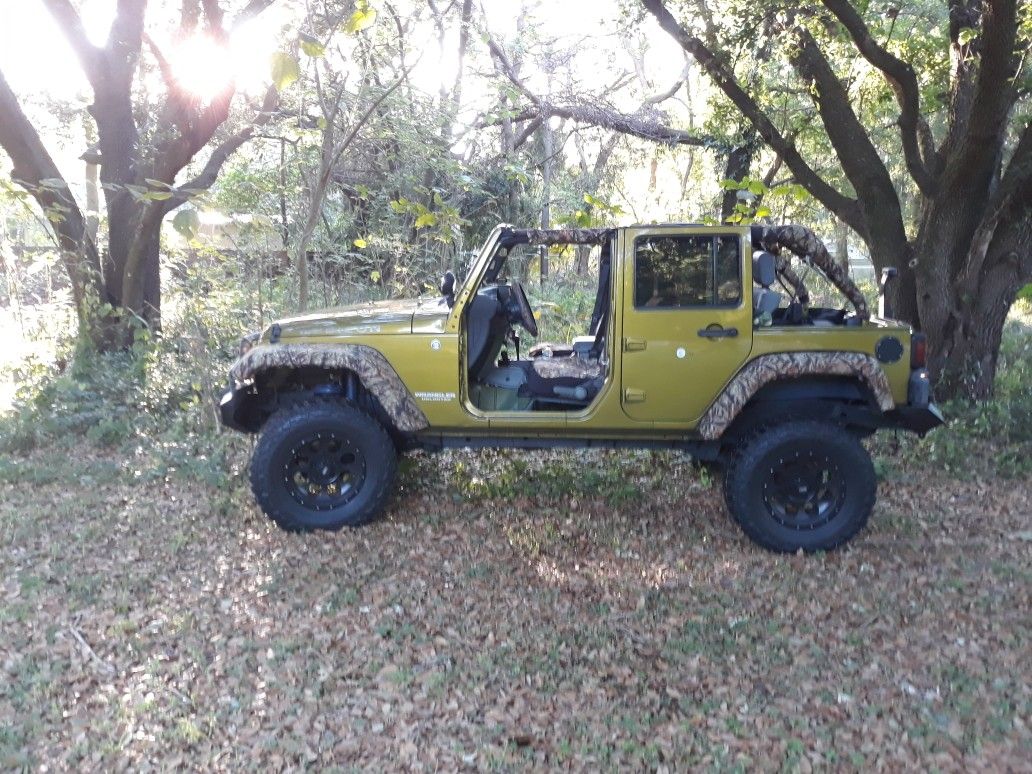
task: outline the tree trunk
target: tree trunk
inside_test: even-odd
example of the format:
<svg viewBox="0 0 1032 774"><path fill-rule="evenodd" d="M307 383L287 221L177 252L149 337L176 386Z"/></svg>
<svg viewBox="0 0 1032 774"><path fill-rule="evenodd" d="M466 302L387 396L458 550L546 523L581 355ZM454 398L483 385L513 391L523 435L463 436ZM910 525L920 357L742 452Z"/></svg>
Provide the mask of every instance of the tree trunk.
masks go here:
<svg viewBox="0 0 1032 774"><path fill-rule="evenodd" d="M959 311L944 311L950 322L949 330L944 332L929 330L930 372L935 375L937 397L944 398L963 396L976 400L991 398L997 367L1002 333L1010 307L1020 286L1015 272L1007 267L1002 267L984 279L979 295L972 304L963 306Z"/></svg>
<svg viewBox="0 0 1032 774"><path fill-rule="evenodd" d="M550 225L550 208L553 160L553 132L547 120L541 123L541 132L543 156L542 171L542 201L540 213L540 224L542 229L548 229ZM549 273L549 255L547 246L541 246L540 251L540 281L543 285Z"/></svg>
<svg viewBox="0 0 1032 774"><path fill-rule="evenodd" d="M1010 190L1010 200L988 217L991 222L982 224L967 242L952 248L964 256L958 261L961 269L939 285L944 291L934 296L924 288L917 298L920 321L929 338L930 370L938 383L940 397L963 395L975 399L991 397L1002 333L1008 312L1022 286L1032 280L1032 176L1018 180ZM953 216L951 208L940 208L945 211L934 224L948 232L953 224L944 221ZM927 239L925 249L937 250L949 249L938 239ZM919 255L929 264L935 255Z"/></svg>
<svg viewBox="0 0 1032 774"><path fill-rule="evenodd" d="M743 142L732 149L727 157L724 172L724 179L733 180L739 182L749 174L753 158L757 148L755 131L751 131ZM733 215L738 201L738 189L726 189L722 197L720 217L722 223L727 223L729 218Z"/></svg>
<svg viewBox="0 0 1032 774"><path fill-rule="evenodd" d="M835 224L836 257L837 261L848 274L849 268L849 241L848 236L849 232L848 225L844 222L836 219Z"/></svg>
<svg viewBox="0 0 1032 774"><path fill-rule="evenodd" d="M85 165L86 191L86 231L91 241L96 245L99 225L100 200L99 165L89 160Z"/></svg>

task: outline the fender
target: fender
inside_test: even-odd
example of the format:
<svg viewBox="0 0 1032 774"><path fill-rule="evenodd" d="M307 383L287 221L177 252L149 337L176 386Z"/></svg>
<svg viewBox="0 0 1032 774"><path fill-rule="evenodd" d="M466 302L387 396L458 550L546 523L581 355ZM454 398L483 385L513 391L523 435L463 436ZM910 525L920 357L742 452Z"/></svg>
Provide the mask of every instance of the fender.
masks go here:
<svg viewBox="0 0 1032 774"><path fill-rule="evenodd" d="M398 430L407 433L416 433L429 427L428 420L395 370L380 352L368 346L357 344L277 344L255 346L235 362L230 370L230 376L238 384L251 380L258 374L269 369L315 367L330 370L346 370L355 373L366 390L377 399Z"/></svg>
<svg viewBox="0 0 1032 774"><path fill-rule="evenodd" d="M748 362L728 384L703 415L697 429L703 439L712 440L720 437L731 424L750 400L762 387L775 381L813 375L853 376L863 382L871 391L882 412L892 410L895 406L888 381L879 363L873 356L857 352L823 351L819 352L797 352L762 355Z"/></svg>

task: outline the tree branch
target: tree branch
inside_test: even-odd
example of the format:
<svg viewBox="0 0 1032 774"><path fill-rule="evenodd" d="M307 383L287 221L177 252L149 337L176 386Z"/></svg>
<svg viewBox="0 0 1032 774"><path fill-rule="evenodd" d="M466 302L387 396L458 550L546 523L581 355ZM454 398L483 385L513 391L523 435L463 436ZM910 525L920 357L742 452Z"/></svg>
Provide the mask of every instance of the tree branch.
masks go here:
<svg viewBox="0 0 1032 774"><path fill-rule="evenodd" d="M218 0L200 0L201 4L203 8L209 31L220 40L224 40L226 33L224 26L224 13Z"/></svg>
<svg viewBox="0 0 1032 774"><path fill-rule="evenodd" d="M960 41L960 32L965 29L976 29L979 25L981 0L948 0L949 16L948 31L950 42L950 55L951 67L948 109L949 115L947 123L948 129L935 154L940 164L953 152L960 141L966 134L971 116L976 74L978 69L976 51L979 42L977 37L962 45Z"/></svg>
<svg viewBox="0 0 1032 774"><path fill-rule="evenodd" d="M105 70L101 83L112 86L116 89L130 89L134 77L143 39L146 2L139 0L118 0L116 13L110 29L104 50ZM99 84L94 84L95 91Z"/></svg>
<svg viewBox="0 0 1032 774"><path fill-rule="evenodd" d="M270 86L265 95L261 109L251 124L228 138L213 149L201 172L178 188L185 193L175 195L164 202L165 212L169 212L187 201L191 194L208 189L216 180L223 166L230 156L244 144L254 137L257 129L267 124L276 113L276 109L279 99L279 92L274 86Z"/></svg>
<svg viewBox="0 0 1032 774"><path fill-rule="evenodd" d="M62 175L40 139L39 135L22 110L16 96L0 71L0 145L13 161L11 177L31 194L47 216L56 235L63 263L70 279L74 299L82 322L88 317L87 296L101 297L99 283L101 272L99 255L86 227L86 222Z"/></svg>
<svg viewBox="0 0 1032 774"><path fill-rule="evenodd" d="M522 111L510 120L558 117L596 126L656 142L672 145L686 145L702 147L720 147L719 142L710 137L701 137L689 131L673 128L642 115L630 115L618 112L594 102L590 103L567 105L556 105L534 93L518 75L502 49L490 36L486 41L492 54L499 64L502 74L532 102L534 107ZM481 126L488 126L499 122L484 122Z"/></svg>
<svg viewBox="0 0 1032 774"><path fill-rule="evenodd" d="M1026 123L1002 179L987 205L985 214L972 240L966 261L964 274L960 279L973 293L977 288L980 275L987 259L990 246L1002 221L1022 221L1027 219L1032 200L1032 123ZM1027 265L1032 266L1032 256L1026 256Z"/></svg>
<svg viewBox="0 0 1032 774"><path fill-rule="evenodd" d="M1016 0L996 0L987 4L983 14L983 27L981 35L981 59L972 102L971 116L964 150L978 152L985 149L985 144L996 142L1004 130L1007 118L1016 96L1016 91L1012 82L1018 61L1015 49L1017 31Z"/></svg>
<svg viewBox="0 0 1032 774"><path fill-rule="evenodd" d="M536 117L532 118L520 133L514 139L512 145L512 150L518 149L526 142L541 125L544 120L546 120L546 116L537 115Z"/></svg>
<svg viewBox="0 0 1032 774"><path fill-rule="evenodd" d="M814 86L816 103L825 129L843 169L857 193L869 243L877 254L904 257L908 244L898 194L888 171L867 131L852 108L847 90L832 69L830 64L808 31L800 26L793 29L796 45L788 56L802 78Z"/></svg>
<svg viewBox="0 0 1032 774"><path fill-rule="evenodd" d="M103 54L102 50L90 42L79 14L69 0L44 0L44 3L76 55L89 81L94 88L101 77Z"/></svg>
<svg viewBox="0 0 1032 774"><path fill-rule="evenodd" d="M882 72L894 93L901 110L898 121L904 156L908 170L921 191L927 196L934 196L937 184L936 177L929 169L928 163L922 158L918 132L930 131L920 114L920 101L918 81L914 69L910 64L899 59L875 41L859 13L847 0L821 0L824 4L839 20L848 31L855 45L865 59Z"/></svg>
<svg viewBox="0 0 1032 774"><path fill-rule="evenodd" d="M350 145L365 124L376 110L405 80L410 72L407 68L393 83L376 98L357 120L343 140L335 145L331 164L335 164L342 154ZM412 67L419 63L417 61Z"/></svg>
<svg viewBox="0 0 1032 774"><path fill-rule="evenodd" d="M689 76L691 67L690 61L686 61L681 73L678 78L668 89L654 94L645 98L645 104L652 105L658 104L672 97L683 85Z"/></svg>
<svg viewBox="0 0 1032 774"><path fill-rule="evenodd" d="M250 0L246 6L239 12L234 17L231 24L232 31L260 14L274 4L278 0Z"/></svg>
<svg viewBox="0 0 1032 774"><path fill-rule="evenodd" d="M798 181L829 210L851 226L858 234L867 235L867 229L857 201L841 193L821 178L799 153L792 142L785 138L756 102L745 91L738 82L731 68L722 61L697 37L691 34L674 19L662 0L642 0L643 5L657 20L662 28L676 40L700 65L715 83L753 125L763 139L784 161Z"/></svg>
<svg viewBox="0 0 1032 774"><path fill-rule="evenodd" d="M199 19L200 13L199 0L183 0L180 16L180 34L184 37L191 35L196 29Z"/></svg>

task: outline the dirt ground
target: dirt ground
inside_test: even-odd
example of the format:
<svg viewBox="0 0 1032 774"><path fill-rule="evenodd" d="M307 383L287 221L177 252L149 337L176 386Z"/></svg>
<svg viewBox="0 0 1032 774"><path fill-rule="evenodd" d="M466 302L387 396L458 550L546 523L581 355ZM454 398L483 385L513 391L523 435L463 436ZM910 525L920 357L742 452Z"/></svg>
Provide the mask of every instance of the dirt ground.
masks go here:
<svg viewBox="0 0 1032 774"><path fill-rule="evenodd" d="M1032 481L955 481L902 462L883 473L879 503L869 529L843 551L811 557L773 555L751 545L729 520L714 485L675 455L650 453L454 454L417 458L404 465L401 488L384 519L371 527L334 534L288 535L266 523L240 485L227 492L145 469L134 459L73 444L0 463L0 767L64 769L301 769L648 769L1025 770L1032 759L1031 617Z"/></svg>

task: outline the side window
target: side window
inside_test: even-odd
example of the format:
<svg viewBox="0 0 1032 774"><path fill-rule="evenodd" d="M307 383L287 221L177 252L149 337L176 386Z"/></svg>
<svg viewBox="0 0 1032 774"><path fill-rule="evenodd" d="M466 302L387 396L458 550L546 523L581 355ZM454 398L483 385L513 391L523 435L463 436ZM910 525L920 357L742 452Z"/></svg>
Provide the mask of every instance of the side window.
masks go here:
<svg viewBox="0 0 1032 774"><path fill-rule="evenodd" d="M637 308L673 308L715 306L736 306L741 300L741 284L739 238L733 235L719 236L684 235L680 236L646 236L635 239L635 260L634 301Z"/></svg>

